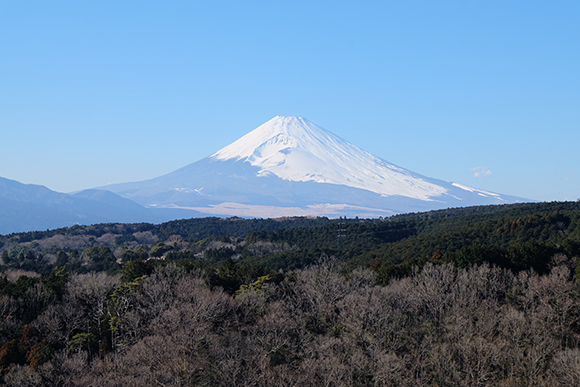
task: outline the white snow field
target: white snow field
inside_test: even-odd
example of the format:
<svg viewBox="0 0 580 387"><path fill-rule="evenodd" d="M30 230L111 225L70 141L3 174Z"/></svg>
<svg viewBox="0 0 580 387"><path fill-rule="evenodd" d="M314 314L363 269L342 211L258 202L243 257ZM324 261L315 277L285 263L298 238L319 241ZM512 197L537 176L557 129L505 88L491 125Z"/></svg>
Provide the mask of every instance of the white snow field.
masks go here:
<svg viewBox="0 0 580 387"><path fill-rule="evenodd" d="M261 168L260 175L271 174L290 181L312 181L320 183L330 183L368 190L386 196L398 195L421 200L429 200L446 192L443 187L425 181L412 172L396 166L363 150L301 117L289 117L277 116L228 146L210 156L217 160L236 160L247 161L253 166Z"/></svg>

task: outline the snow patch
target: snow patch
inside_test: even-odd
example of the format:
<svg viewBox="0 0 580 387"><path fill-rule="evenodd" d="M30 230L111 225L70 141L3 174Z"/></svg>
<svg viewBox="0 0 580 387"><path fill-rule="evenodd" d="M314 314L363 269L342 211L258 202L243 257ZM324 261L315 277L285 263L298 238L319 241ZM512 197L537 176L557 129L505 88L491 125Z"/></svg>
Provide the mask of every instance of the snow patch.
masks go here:
<svg viewBox="0 0 580 387"><path fill-rule="evenodd" d="M183 193L196 193L200 195L202 195L202 193L203 187L198 189L180 188L170 188L170 190L172 190Z"/></svg>
<svg viewBox="0 0 580 387"><path fill-rule="evenodd" d="M502 200L499 194L481 190L467 186L456 183L452 183L452 185L456 187L467 191L476 193L480 196L487 197L491 196L492 197Z"/></svg>

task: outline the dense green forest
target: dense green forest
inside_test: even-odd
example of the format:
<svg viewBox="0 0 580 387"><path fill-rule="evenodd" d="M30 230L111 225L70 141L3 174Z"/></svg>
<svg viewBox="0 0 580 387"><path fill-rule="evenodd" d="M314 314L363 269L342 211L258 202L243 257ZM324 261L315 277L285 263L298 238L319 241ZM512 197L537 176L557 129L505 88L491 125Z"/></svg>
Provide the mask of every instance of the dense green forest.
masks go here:
<svg viewBox="0 0 580 387"><path fill-rule="evenodd" d="M577 260L580 255L580 202L553 202L459 208L373 219L286 218L280 219L211 218L182 220L159 224L103 224L0 236L0 381L9 386L151 385L264 386L320 385L325 386L454 385L477 386L547 386L580 384L580 311Z"/></svg>

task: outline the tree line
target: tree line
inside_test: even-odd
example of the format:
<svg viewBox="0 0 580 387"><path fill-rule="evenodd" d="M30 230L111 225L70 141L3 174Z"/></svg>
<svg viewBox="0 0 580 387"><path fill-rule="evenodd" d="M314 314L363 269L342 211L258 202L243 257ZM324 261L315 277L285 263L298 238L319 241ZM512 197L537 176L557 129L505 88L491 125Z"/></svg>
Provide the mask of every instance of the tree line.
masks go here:
<svg viewBox="0 0 580 387"><path fill-rule="evenodd" d="M78 226L45 234L25 233L0 237L0 269L21 269L48 275L56 267L66 266L67 271L80 274L95 271L106 271L112 274L120 272L124 264L136 260L154 259L200 261L215 268L223 261L232 259L271 270L290 270L303 268L313 263L323 254L335 257L345 264L346 270L374 265L378 270L377 283L387 284L391 279L409 275L415 266L421 267L428 262L436 263L447 262L462 267L475 263L487 262L516 271L532 268L540 273L544 273L551 257L557 252L572 257L580 255L580 202L554 202L460 208L394 216L390 218L368 219L287 218L272 220L231 218L225 219L213 218L172 221L160 225L140 224L108 224L88 226ZM211 235L213 231L224 233L219 235Z"/></svg>

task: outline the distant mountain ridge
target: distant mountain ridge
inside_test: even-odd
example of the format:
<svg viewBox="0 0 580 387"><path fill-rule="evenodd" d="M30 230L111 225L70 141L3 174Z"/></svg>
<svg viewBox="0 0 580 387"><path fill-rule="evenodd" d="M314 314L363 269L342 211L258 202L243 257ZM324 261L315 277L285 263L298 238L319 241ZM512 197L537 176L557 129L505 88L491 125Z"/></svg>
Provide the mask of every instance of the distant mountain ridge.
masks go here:
<svg viewBox="0 0 580 387"><path fill-rule="evenodd" d="M86 190L72 195L53 191L44 186L31 184L25 184L12 180L0 177L0 234L5 234L28 231L35 231L65 227L80 224L86 225L99 223L120 222L130 223L143 222L160 222L172 219L187 217L179 211L149 209L132 201L111 192L102 190ZM187 210L188 217L199 215Z"/></svg>
<svg viewBox="0 0 580 387"><path fill-rule="evenodd" d="M211 155L168 174L141 182L118 184L102 187L146 206L161 208L189 208L204 213L263 217L308 215L373 217L451 207L521 202L525 199L493 193L424 176L400 167L367 152L301 117L289 117L277 116L234 142Z"/></svg>

